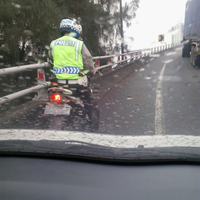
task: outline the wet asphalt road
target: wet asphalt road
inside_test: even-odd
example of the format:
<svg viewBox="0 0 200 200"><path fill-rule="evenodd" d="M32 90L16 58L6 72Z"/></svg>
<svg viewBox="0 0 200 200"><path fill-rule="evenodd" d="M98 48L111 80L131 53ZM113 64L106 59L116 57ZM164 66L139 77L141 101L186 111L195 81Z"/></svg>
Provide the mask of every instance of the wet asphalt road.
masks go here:
<svg viewBox="0 0 200 200"><path fill-rule="evenodd" d="M182 48L179 47L169 51L167 51L161 56L151 60L148 64L136 70L104 96L99 105L101 112L100 127L99 132L106 133L127 135L153 135L174 134L183 135L181 134L196 135L200 135L200 97L199 93L200 81L200 70L192 67L189 62L189 58L182 58L181 55Z"/></svg>
<svg viewBox="0 0 200 200"><path fill-rule="evenodd" d="M113 87L103 96L98 105L100 110L100 126L98 132L106 134L135 135L154 135L175 134L180 135L184 134L191 135L200 135L200 97L199 93L200 81L200 69L194 69L189 62L189 58L182 58L181 55L182 48L179 47L174 49L161 53L160 57L152 57L148 63L141 67L137 67L133 66L129 75L124 78ZM43 117L44 108L44 104L40 105L37 105L30 110L24 110L23 117L18 118L17 114L15 115L15 119L8 122L5 127L8 128L23 128L46 129L50 120ZM79 130L86 131L83 129L77 129L73 127L69 130ZM120 71L116 77L117 80L120 75Z"/></svg>

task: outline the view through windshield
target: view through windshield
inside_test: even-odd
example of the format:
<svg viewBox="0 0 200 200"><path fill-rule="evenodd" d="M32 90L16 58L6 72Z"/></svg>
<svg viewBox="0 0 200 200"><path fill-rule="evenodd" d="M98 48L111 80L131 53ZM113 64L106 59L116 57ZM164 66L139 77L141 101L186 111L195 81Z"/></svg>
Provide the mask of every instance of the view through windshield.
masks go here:
<svg viewBox="0 0 200 200"><path fill-rule="evenodd" d="M72 0L26 0L1 0L0 15L0 129L28 129L74 131L118 135L144 136L151 135L199 135L200 131L199 121L200 117L199 75L200 71L199 39L200 33L200 2L196 0L85 0L78 1Z"/></svg>

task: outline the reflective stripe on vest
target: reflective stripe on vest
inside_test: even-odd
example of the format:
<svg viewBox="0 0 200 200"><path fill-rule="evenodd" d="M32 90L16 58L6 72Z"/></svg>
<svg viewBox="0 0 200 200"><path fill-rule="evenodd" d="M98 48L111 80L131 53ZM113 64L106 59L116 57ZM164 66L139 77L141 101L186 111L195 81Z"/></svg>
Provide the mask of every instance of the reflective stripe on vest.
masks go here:
<svg viewBox="0 0 200 200"><path fill-rule="evenodd" d="M78 74L83 68L82 54L81 53L83 42L71 37L67 36L64 36L56 40L52 41L51 45L53 61L54 61L53 73L55 74L58 79L76 79L80 78Z"/></svg>

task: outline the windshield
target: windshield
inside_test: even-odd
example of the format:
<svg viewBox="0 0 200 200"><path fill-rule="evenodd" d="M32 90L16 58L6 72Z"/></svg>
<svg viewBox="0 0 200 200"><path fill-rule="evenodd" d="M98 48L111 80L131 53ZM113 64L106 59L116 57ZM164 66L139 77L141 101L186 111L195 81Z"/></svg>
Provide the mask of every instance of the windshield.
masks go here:
<svg viewBox="0 0 200 200"><path fill-rule="evenodd" d="M87 134L97 137L100 145L107 146L119 137L124 136L120 148L148 145L148 140L150 136L156 139L160 137L183 136L183 141L188 141L193 136L192 141L199 136L200 130L199 122L200 118L199 108L200 104L199 86L200 60L199 46L200 38L200 2L196 0L91 0L26 0L1 0L0 15L0 133L9 135L10 130L10 138L2 137L1 140L13 140L17 139L36 140L37 135L44 135L49 131L50 137L58 133L63 135L74 134L78 136L73 138L74 143L80 139L80 133L87 138ZM139 137L145 139L137 144L132 144L128 142L131 137ZM162 138L162 144L170 148L181 145L168 143ZM198 145L191 141L184 143L184 147L197 147ZM18 130L17 135L12 135L14 130ZM81 142L90 143L90 139ZM31 134L27 137L23 135L27 133ZM159 144L153 142L157 148Z"/></svg>

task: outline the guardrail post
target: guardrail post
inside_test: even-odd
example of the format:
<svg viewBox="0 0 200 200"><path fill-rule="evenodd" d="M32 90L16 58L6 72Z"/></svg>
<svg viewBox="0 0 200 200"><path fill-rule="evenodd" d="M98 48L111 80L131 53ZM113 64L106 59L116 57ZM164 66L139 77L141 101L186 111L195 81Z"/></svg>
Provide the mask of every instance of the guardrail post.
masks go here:
<svg viewBox="0 0 200 200"><path fill-rule="evenodd" d="M98 67L100 66L100 61L98 60L95 61L95 66Z"/></svg>
<svg viewBox="0 0 200 200"><path fill-rule="evenodd" d="M38 85L42 85L47 82L46 81L45 73L44 69L37 69L37 81ZM48 93L46 88L44 88L39 90L38 91L37 95L34 99L34 100L47 98L48 97Z"/></svg>
<svg viewBox="0 0 200 200"><path fill-rule="evenodd" d="M124 57L125 61L123 62L127 63L127 56L125 55Z"/></svg>
<svg viewBox="0 0 200 200"><path fill-rule="evenodd" d="M119 55L117 60L118 60L119 63L120 59L120 57Z"/></svg>
<svg viewBox="0 0 200 200"><path fill-rule="evenodd" d="M134 53L132 53L131 56L131 61L135 60L134 59Z"/></svg>
<svg viewBox="0 0 200 200"><path fill-rule="evenodd" d="M112 57L108 58L108 63L107 61L108 64L111 63L111 58Z"/></svg>
<svg viewBox="0 0 200 200"><path fill-rule="evenodd" d="M138 52L135 53L135 58L138 59Z"/></svg>

